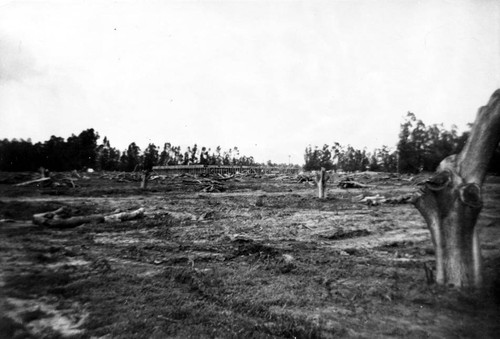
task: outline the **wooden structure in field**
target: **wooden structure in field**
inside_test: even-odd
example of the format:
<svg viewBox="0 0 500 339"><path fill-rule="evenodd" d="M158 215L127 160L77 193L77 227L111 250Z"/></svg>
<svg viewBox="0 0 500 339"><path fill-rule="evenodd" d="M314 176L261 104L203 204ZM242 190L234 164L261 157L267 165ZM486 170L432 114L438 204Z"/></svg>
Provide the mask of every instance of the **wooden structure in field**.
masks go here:
<svg viewBox="0 0 500 339"><path fill-rule="evenodd" d="M294 175L299 174L300 168L292 167L281 167L259 166L229 166L207 165L174 165L170 166L154 166L153 171L164 174L180 174L184 173L195 174L234 174L238 173L245 174L254 174L258 175L269 174L279 174Z"/></svg>

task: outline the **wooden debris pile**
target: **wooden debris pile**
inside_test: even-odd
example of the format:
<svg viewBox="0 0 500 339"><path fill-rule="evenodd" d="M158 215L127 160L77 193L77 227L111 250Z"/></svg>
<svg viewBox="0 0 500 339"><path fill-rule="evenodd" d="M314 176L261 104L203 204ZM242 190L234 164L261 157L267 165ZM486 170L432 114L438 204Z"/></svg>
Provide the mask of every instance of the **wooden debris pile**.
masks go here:
<svg viewBox="0 0 500 339"><path fill-rule="evenodd" d="M192 185L197 186L197 190L199 191L206 192L223 192L225 189L224 184L220 181L208 178L205 178L201 177L197 178L193 176L193 178L191 179L182 179L182 183L188 185Z"/></svg>
<svg viewBox="0 0 500 339"><path fill-rule="evenodd" d="M112 172L110 173L106 173L102 174L99 178L103 179L112 180L118 182L126 183L135 182L140 182L142 179L142 173L140 172Z"/></svg>
<svg viewBox="0 0 500 339"><path fill-rule="evenodd" d="M294 182L292 183L298 182L297 176L295 175L277 175L279 176L274 176L270 177L272 180L285 182ZM267 175L266 176L267 178Z"/></svg>
<svg viewBox="0 0 500 339"><path fill-rule="evenodd" d="M346 178L341 180L337 185L339 187L343 189L358 188L369 188L373 187L372 185L364 184L354 180L352 178L348 177Z"/></svg>
<svg viewBox="0 0 500 339"><path fill-rule="evenodd" d="M308 174L309 173L301 173L296 176L296 181L297 183L314 182L314 177L312 173Z"/></svg>
<svg viewBox="0 0 500 339"><path fill-rule="evenodd" d="M151 174L148 179L150 181L162 181L162 182L168 178L168 176L166 175Z"/></svg>
<svg viewBox="0 0 500 339"><path fill-rule="evenodd" d="M210 174L212 175L194 175L186 173L174 175L170 181L182 183L181 184L193 187L195 190L203 192L221 192L225 191L225 186L223 182L232 179L234 179L234 175Z"/></svg>
<svg viewBox="0 0 500 339"><path fill-rule="evenodd" d="M396 173L375 172L367 171L366 172L352 173L347 174L343 173L339 174L340 176L340 180L337 186L343 189L358 188L371 188L380 185L387 185L387 184L399 186L407 185L411 185L415 184L415 178L410 176Z"/></svg>
<svg viewBox="0 0 500 339"><path fill-rule="evenodd" d="M67 173L60 173L52 174L49 176L35 179L15 184L14 186L21 187L26 186L49 187L71 187L73 188L78 187L76 181L90 179L86 176L82 176L75 171Z"/></svg>
<svg viewBox="0 0 500 339"><path fill-rule="evenodd" d="M218 173L217 175L216 173L216 179L219 180L225 181L233 179L236 179L236 174L222 174Z"/></svg>

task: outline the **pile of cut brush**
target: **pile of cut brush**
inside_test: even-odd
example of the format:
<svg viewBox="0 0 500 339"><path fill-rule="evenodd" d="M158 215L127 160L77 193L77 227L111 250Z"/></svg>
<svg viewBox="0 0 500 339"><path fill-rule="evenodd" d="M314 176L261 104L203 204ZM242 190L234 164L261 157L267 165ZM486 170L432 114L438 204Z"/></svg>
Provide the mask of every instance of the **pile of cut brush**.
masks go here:
<svg viewBox="0 0 500 339"><path fill-rule="evenodd" d="M336 185L339 187L344 189L355 188L369 188L373 187L372 185L364 184L354 180L352 178L348 177L343 179Z"/></svg>
<svg viewBox="0 0 500 339"><path fill-rule="evenodd" d="M224 176L220 174L215 175L216 179L209 178L208 176L197 176L186 173L182 173L184 174L177 175L172 178L172 180L181 180L182 184L187 185L196 186L198 191L207 192L213 192L213 193L225 191L224 183L222 181L228 180L234 178L234 176Z"/></svg>
<svg viewBox="0 0 500 339"><path fill-rule="evenodd" d="M111 173L106 173L101 175L100 178L103 179L112 180L118 182L126 183L133 182L138 182L142 180L142 173L140 172L113 172Z"/></svg>
<svg viewBox="0 0 500 339"><path fill-rule="evenodd" d="M314 173L300 173L294 178L296 182L301 183L313 183L314 181Z"/></svg>

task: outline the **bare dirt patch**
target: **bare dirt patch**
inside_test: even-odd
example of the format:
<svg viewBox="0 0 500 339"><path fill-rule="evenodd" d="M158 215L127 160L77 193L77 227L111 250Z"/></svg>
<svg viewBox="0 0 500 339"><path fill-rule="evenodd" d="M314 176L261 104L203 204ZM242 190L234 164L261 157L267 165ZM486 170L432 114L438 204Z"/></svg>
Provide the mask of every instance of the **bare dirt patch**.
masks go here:
<svg viewBox="0 0 500 339"><path fill-rule="evenodd" d="M384 338L388 337L443 338L461 337L494 338L498 335L500 312L500 210L500 180L491 177L485 187L485 204L480 221L487 287L481 292L462 291L428 285L424 266L433 269L434 253L423 219L409 204L371 206L358 202L360 195L394 196L411 191L410 182L396 176L370 177L372 188L345 190L330 186L326 200L317 200L315 188L308 184L262 178L246 178L225 183L224 193L206 193L172 180L152 182L148 191L137 190L138 183L111 182L96 174L74 188L12 187L15 177L0 182L0 219L11 219L0 224L0 332L9 337L62 337L83 338L104 336L133 338L154 337L285 337L320 338L343 337ZM144 207L146 217L139 220L98 224L86 224L70 229L60 230L34 226L29 222L32 214L56 209L66 205L77 215L123 211Z"/></svg>

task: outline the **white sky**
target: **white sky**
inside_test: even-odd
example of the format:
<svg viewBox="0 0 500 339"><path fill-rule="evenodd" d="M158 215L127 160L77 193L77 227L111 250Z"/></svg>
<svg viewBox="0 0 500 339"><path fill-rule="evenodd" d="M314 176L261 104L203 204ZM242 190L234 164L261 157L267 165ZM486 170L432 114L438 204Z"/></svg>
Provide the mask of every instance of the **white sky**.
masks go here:
<svg viewBox="0 0 500 339"><path fill-rule="evenodd" d="M337 142L370 149L384 145L395 146L402 117L410 110L426 123L456 124L460 128L473 121L477 110L500 85L500 1L438 1L371 0L345 1L12 1L0 0L0 138L31 138L34 142L47 140L52 135L65 137L91 127L110 139L112 146L123 150L134 140L143 150L150 141L161 147L167 141L184 147L196 143L200 146L230 148L237 145L241 153L262 162L269 160L286 163L290 154L292 162L302 164L304 149L309 144L320 146Z"/></svg>

